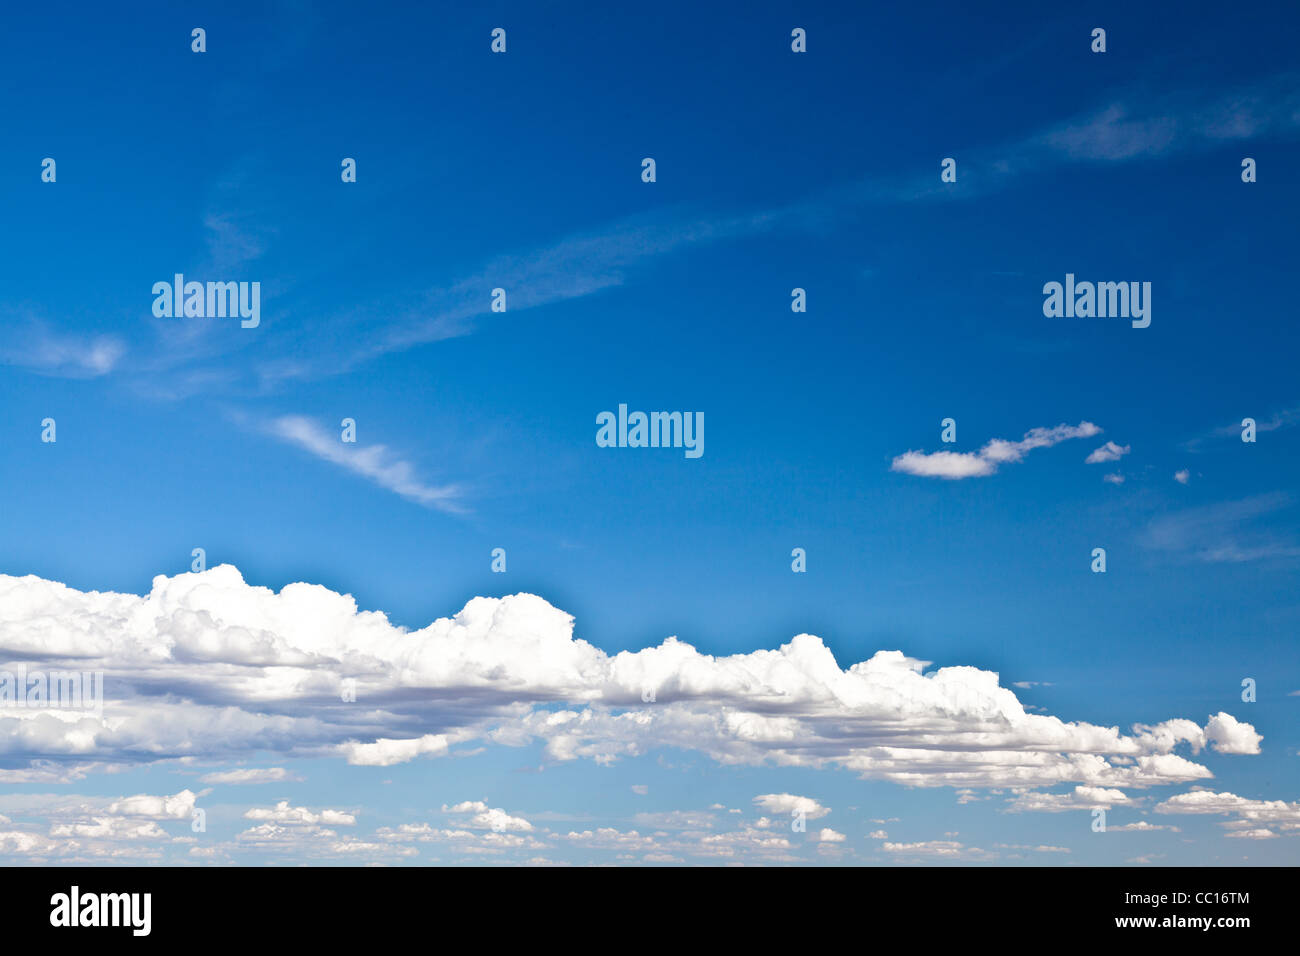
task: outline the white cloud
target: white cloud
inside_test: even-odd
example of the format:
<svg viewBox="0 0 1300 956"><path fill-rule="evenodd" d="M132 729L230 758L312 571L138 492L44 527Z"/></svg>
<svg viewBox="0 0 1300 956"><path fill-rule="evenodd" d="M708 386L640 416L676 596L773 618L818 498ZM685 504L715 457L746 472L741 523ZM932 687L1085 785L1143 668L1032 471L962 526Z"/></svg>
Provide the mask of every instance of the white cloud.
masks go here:
<svg viewBox="0 0 1300 956"><path fill-rule="evenodd" d="M202 782L212 784L243 785L251 785L284 782L297 782L303 779L284 768L273 767L271 768L251 768L209 773L200 778Z"/></svg>
<svg viewBox="0 0 1300 956"><path fill-rule="evenodd" d="M7 329L5 342L0 347L0 363L29 369L43 375L81 379L96 378L109 374L117 368L126 352L126 345L114 336L81 336L53 331L45 322L30 316L7 316L5 323Z"/></svg>
<svg viewBox="0 0 1300 956"><path fill-rule="evenodd" d="M311 420L301 416L283 416L272 421L266 429L269 434L309 452L317 457L345 468L384 488L422 505L454 513L465 510L459 503L462 491L455 485L432 486L418 477L412 464L395 456L383 445L365 446L341 441L340 435L325 430Z"/></svg>
<svg viewBox="0 0 1300 956"><path fill-rule="evenodd" d="M1109 441L1089 454L1085 460L1087 464L1103 463L1117 461L1130 452L1132 446L1120 446L1113 441Z"/></svg>
<svg viewBox="0 0 1300 956"><path fill-rule="evenodd" d="M1190 814L1227 815L1236 818L1223 824L1231 831L1226 836L1244 836L1248 833L1256 833L1256 838L1270 827L1295 832L1300 831L1300 803L1288 803L1282 800L1260 800L1242 797L1228 792L1213 792L1209 790L1195 790L1171 797L1155 807L1155 812L1167 814Z"/></svg>
<svg viewBox="0 0 1300 956"><path fill-rule="evenodd" d="M161 820L189 819L194 808L197 795L186 788L173 796L155 796L143 794L122 798L109 804L106 811L113 815Z"/></svg>
<svg viewBox="0 0 1300 956"><path fill-rule="evenodd" d="M996 844L994 848L1041 853L1071 853L1070 849L1064 847L1049 845L1002 844Z"/></svg>
<svg viewBox="0 0 1300 956"><path fill-rule="evenodd" d="M443 805L443 812L452 815L468 816L468 821L463 825L471 829L484 829L498 832L515 831L532 831L533 825L524 818L510 815L500 808L492 808L482 801L466 801L450 807Z"/></svg>
<svg viewBox="0 0 1300 956"><path fill-rule="evenodd" d="M1162 825L1152 824L1148 821L1144 820L1140 820L1132 823L1120 825L1115 825L1111 824L1107 826L1107 832L1143 832L1160 831L1165 830L1175 832L1180 832L1178 827L1170 825Z"/></svg>
<svg viewBox="0 0 1300 956"><path fill-rule="evenodd" d="M1059 794L1034 792L1021 794L1011 801L1008 808L1009 812L1061 812L1077 810L1108 809L1113 806L1123 806L1132 802L1126 794L1116 789L1078 785L1069 793Z"/></svg>
<svg viewBox="0 0 1300 956"><path fill-rule="evenodd" d="M1292 507L1296 501L1289 492L1261 494L1235 501L1222 502L1160 516L1152 520L1140 540L1143 545L1151 549L1189 556L1211 563L1239 563L1268 559L1300 557L1300 542L1276 529L1286 523L1275 514Z"/></svg>
<svg viewBox="0 0 1300 956"><path fill-rule="evenodd" d="M293 825L353 826L356 822L355 814L343 811L326 809L317 812L304 807L293 807L286 801L281 801L272 808L251 808L244 813L245 818L286 826Z"/></svg>
<svg viewBox="0 0 1300 956"><path fill-rule="evenodd" d="M78 773L152 761L248 759L265 753L287 758L338 756L361 765L382 766L450 753L459 743L521 747L541 742L548 761L586 759L605 764L665 747L695 751L721 763L838 769L907 786L1037 789L1068 785L1113 789L1144 788L1206 779L1211 772L1174 750L1257 753L1260 738L1251 726L1219 713L1203 728L1186 718L1134 727L1132 732L1029 712L995 673L964 665L937 667L888 649L843 669L820 638L802 633L778 648L715 658L671 637L655 647L609 655L573 635L573 618L532 594L473 599L457 614L413 631L393 626L382 613L359 610L353 597L299 582L277 592L247 585L235 567L224 565L201 573L156 577L148 596L80 591L34 577L0 576L0 652L34 663L75 657L83 668L104 671L112 693L102 716L15 709L0 714L0 751L11 772L54 781L53 762ZM800 804L819 816L828 811L813 799L789 794L764 794L754 804L775 817ZM344 681L355 681L356 703L343 700Z"/></svg>
<svg viewBox="0 0 1300 956"><path fill-rule="evenodd" d="M1190 472L1186 468L1173 473L1174 480L1181 484L1186 485L1189 483L1190 477Z"/></svg>
<svg viewBox="0 0 1300 956"><path fill-rule="evenodd" d="M818 819L830 813L830 808L822 806L816 799L785 793L760 795L753 798L753 804L770 813L787 817L796 812L801 812L806 819Z"/></svg>
<svg viewBox="0 0 1300 956"><path fill-rule="evenodd" d="M942 840L906 843L886 842L882 844L882 850L893 855L910 857L951 858L956 859L985 856L987 852L978 848L968 847L958 841Z"/></svg>
<svg viewBox="0 0 1300 956"><path fill-rule="evenodd" d="M1103 476L1103 481L1117 485L1123 485L1126 479L1124 475L1119 473L1111 473Z"/></svg>
<svg viewBox="0 0 1300 956"><path fill-rule="evenodd" d="M1085 421L1076 426L1063 424L1050 428L1033 428L1019 441L992 439L977 452L963 452L941 451L930 453L910 451L895 457L890 470L923 477L936 477L955 480L971 477L982 477L994 474L1000 465L1020 462L1033 449L1050 447L1070 439L1091 437L1102 432L1095 424Z"/></svg>

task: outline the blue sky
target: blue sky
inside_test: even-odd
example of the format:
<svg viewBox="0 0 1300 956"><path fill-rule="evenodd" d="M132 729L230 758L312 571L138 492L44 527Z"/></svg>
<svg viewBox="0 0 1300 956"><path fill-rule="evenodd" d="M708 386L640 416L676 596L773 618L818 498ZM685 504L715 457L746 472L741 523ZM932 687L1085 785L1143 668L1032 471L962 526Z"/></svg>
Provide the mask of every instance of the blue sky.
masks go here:
<svg viewBox="0 0 1300 956"><path fill-rule="evenodd" d="M263 862L1291 863L1300 827L1296 570L1300 563L1292 219L1300 111L1295 54L1277 15L1233 18L1207 6L1139 12L1117 4L1055 14L1026 3L996 16L943 3L866 13L849 5L659 5L643 10L491 4L472 11L289 3L182 12L157 4L124 16L78 4L17 11L0 44L6 75L2 259L0 572L68 585L44 604L14 581L0 610L3 660L40 662L64 633L82 667L108 672L106 720L84 747L0 715L0 812L39 858ZM1074 755L1092 728L1119 728L1119 769L1136 753L1177 755L1213 776L1157 775L1126 787L1061 757L1055 784L952 770L975 753L1039 753L1038 728L998 744L927 739L944 712L960 723L983 713L974 690L898 716L909 727L810 754L657 731L631 745L611 729L576 757L517 712L466 706L454 681L337 738L305 729L155 741L141 728L178 708L233 707L249 725L321 715L301 701L244 696L229 676L269 666L228 630L298 640L247 589L318 584L414 633L482 598L531 593L573 617L573 636L610 656L679 638L717 666L686 715L781 712L805 691L773 673L736 687L715 662L817 635L843 670L884 650L942 667L994 672L1029 714L1060 718ZM179 272L194 280L260 282L262 321L153 317L151 286ZM704 413L706 452L597 447L595 416L619 407ZM491 629L476 638L501 649L515 708L654 710L675 700L594 703L536 660ZM1151 282L1151 322L1044 316L1044 283L1081 280ZM972 463L987 443L1063 426L1091 433L1052 441L982 475L957 479L908 474L899 456L950 452ZM77 592L150 595L140 618L195 612L151 633L170 663L154 674L129 652L139 621ZM324 749L454 730L450 751L372 767ZM165 835L69 846L65 828L117 817L153 820ZM279 803L351 813L343 851L320 822L257 813ZM1233 722L1165 747L1132 730L1183 718L1200 728L1221 712ZM185 576L195 547L243 577L205 591ZM119 797L192 793L154 814L110 809ZM257 786L200 779L248 768L282 768ZM815 801L807 832L790 831L790 805L767 794ZM816 701L792 719L796 738L827 716ZM244 833L262 821L283 829L270 846ZM1127 450L1117 461L1084 462L1107 441ZM442 834L422 842L397 831L425 822ZM718 834L719 856L697 856L700 833ZM492 830L492 808L530 823ZM193 805L208 810L206 833L187 826ZM357 422L357 444L338 441L343 418ZM939 181L943 158L957 159L957 183ZM507 30L507 52L489 51L492 28ZM1106 28L1107 52L1090 52L1092 28ZM807 53L790 51L792 28L807 30ZM182 654L182 631L214 642ZM357 182L340 181L342 158L356 158ZM529 604L520 618L564 630ZM807 572L791 572L791 549L806 549ZM194 26L206 29L207 52L190 51ZM790 311L793 288L807 290L807 312ZM42 158L57 160L57 181L41 182ZM490 312L492 289L506 289L507 311ZM1258 182L1242 182L1242 158L1257 161ZM40 441L44 418L57 420L57 442ZM1113 832L1139 820L1176 829ZM887 769L879 747L907 750ZM1100 805L1112 832L1091 832Z"/></svg>

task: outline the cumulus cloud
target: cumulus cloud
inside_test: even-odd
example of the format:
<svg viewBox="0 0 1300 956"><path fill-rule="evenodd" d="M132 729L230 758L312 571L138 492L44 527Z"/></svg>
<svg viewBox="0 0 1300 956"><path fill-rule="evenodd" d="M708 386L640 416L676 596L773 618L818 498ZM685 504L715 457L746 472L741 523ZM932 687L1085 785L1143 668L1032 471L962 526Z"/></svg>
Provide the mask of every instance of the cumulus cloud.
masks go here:
<svg viewBox="0 0 1300 956"><path fill-rule="evenodd" d="M784 793L760 795L753 798L753 803L767 812L784 816L789 816L800 811L806 819L817 819L830 813L830 808L824 807L816 799Z"/></svg>
<svg viewBox="0 0 1300 956"><path fill-rule="evenodd" d="M884 852L899 856L908 857L947 859L959 859L984 856L988 855L984 850L967 846L957 841L945 840L934 840L908 843L884 842L881 848Z"/></svg>
<svg viewBox="0 0 1300 956"><path fill-rule="evenodd" d="M1131 446L1120 446L1113 441L1109 441L1089 454L1085 460L1087 464L1103 463L1117 461L1130 452Z"/></svg>
<svg viewBox="0 0 1300 956"><path fill-rule="evenodd" d="M1126 794L1116 789L1078 785L1070 792L1061 794L1049 793L1026 793L1018 795L1008 806L1009 812L1062 812L1076 810L1108 809L1113 806L1123 806L1133 802Z"/></svg>
<svg viewBox="0 0 1300 956"><path fill-rule="evenodd" d="M512 816L499 808L490 808L484 801L467 801L449 807L444 805L442 809L444 813L466 817L465 826L471 829L488 829L499 832L510 831L530 831L534 828L529 821L521 817Z"/></svg>
<svg viewBox="0 0 1300 956"><path fill-rule="evenodd" d="M395 626L380 612L359 610L353 597L299 582L277 592L247 584L235 568L225 565L202 572L156 577L148 595L80 591L41 578L0 576L0 656L105 672L104 714L12 708L0 713L0 757L11 773L89 772L162 761L329 757L372 767L445 756L461 744L521 747L541 742L548 761L589 760L603 764L665 748L696 751L719 763L837 769L904 785L1035 790L1065 785L1125 789L1193 782L1213 776L1207 768L1176 752L1258 753L1259 737L1251 726L1219 713L1203 727L1183 717L1130 732L1029 712L994 672L963 665L939 667L888 649L843 669L820 638L802 633L780 647L716 658L672 637L653 647L610 655L573 635L574 619L533 594L473 599L458 613L413 631ZM815 814L826 812L818 802L789 794L766 794L755 804L775 816L807 799Z"/></svg>
<svg viewBox="0 0 1300 956"><path fill-rule="evenodd" d="M1091 437L1101 433L1101 428L1085 420L1076 426L1063 424L1050 428L1033 428L1017 441L992 439L976 452L941 451L930 453L911 450L894 458L890 470L912 475L956 480L971 477L982 477L994 474L1000 465L1020 462L1033 449L1050 447L1070 439Z"/></svg>
<svg viewBox="0 0 1300 956"><path fill-rule="evenodd" d="M1300 803L1291 803L1281 800L1261 800L1243 797L1229 792L1214 792L1210 790L1195 790L1173 796L1156 806L1154 811L1165 814L1184 814L1221 815L1233 817L1222 825L1229 831L1226 835L1254 839L1272 836L1270 828L1300 833Z"/></svg>
<svg viewBox="0 0 1300 956"><path fill-rule="evenodd" d="M159 862L166 847L185 838L171 835L164 825L190 821L197 795L187 789L172 795L139 794L121 798L42 794L9 794L0 798L14 817L42 816L42 823L16 823L8 816L0 816L0 851L7 854L6 862L45 865L52 862L68 865L113 862Z"/></svg>
<svg viewBox="0 0 1300 956"><path fill-rule="evenodd" d="M318 812L304 807L293 807L286 801L281 801L271 808L252 808L244 813L245 818L282 825L300 825L351 826L356 824L356 815L343 811L325 809Z"/></svg>

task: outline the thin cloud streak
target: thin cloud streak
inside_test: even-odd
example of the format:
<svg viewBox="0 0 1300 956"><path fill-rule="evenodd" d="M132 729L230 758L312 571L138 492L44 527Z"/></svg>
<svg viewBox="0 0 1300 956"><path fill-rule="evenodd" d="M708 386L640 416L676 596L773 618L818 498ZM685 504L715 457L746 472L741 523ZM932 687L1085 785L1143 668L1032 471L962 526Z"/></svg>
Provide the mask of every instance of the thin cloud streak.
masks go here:
<svg viewBox="0 0 1300 956"><path fill-rule="evenodd" d="M463 491L456 485L431 485L419 479L412 464L395 456L383 444L361 447L343 442L308 418L290 415L274 419L266 429L268 434L361 476L379 486L424 506L455 514L465 513L466 509L458 501Z"/></svg>

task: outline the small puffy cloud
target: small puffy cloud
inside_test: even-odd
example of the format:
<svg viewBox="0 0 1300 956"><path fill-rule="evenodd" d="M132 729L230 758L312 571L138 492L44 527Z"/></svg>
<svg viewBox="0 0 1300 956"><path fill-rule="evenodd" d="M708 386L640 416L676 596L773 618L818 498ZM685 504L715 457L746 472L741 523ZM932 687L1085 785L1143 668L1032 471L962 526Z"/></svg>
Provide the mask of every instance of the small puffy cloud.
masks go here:
<svg viewBox="0 0 1300 956"><path fill-rule="evenodd" d="M405 739L392 739L380 738L368 743L349 741L339 747L349 764L367 766L387 766L407 762L419 756L445 756L449 751L449 742L444 734L427 734L420 737Z"/></svg>
<svg viewBox="0 0 1300 956"><path fill-rule="evenodd" d="M1111 473L1103 476L1103 481L1113 484L1118 485L1124 484L1126 479L1124 475L1119 473Z"/></svg>
<svg viewBox="0 0 1300 956"><path fill-rule="evenodd" d="M1106 443L1093 451L1085 458L1085 463L1090 464L1113 462L1118 460L1130 452L1131 446L1120 446L1113 441L1107 441Z"/></svg>
<svg viewBox="0 0 1300 956"><path fill-rule="evenodd" d="M1174 473L1173 477L1175 481L1181 484L1186 485L1190 482L1190 472L1185 468Z"/></svg>
<svg viewBox="0 0 1300 956"><path fill-rule="evenodd" d="M1075 786L1072 792L1061 794L1044 793L1038 792L1021 794L1011 801L1008 808L1009 812L1062 812L1074 810L1108 809L1113 806L1123 806L1132 802L1125 793L1116 789L1085 786Z"/></svg>
<svg viewBox="0 0 1300 956"><path fill-rule="evenodd" d="M1231 831L1224 834L1226 837L1256 840L1273 839L1279 835L1265 828L1251 828L1253 829Z"/></svg>
<svg viewBox="0 0 1300 956"><path fill-rule="evenodd" d="M318 825L331 826L351 826L356 824L356 815L342 811L327 809L317 812L304 807L293 807L286 801L281 801L272 808L251 808L244 813L246 819L262 821L283 826L314 826Z"/></svg>
<svg viewBox="0 0 1300 956"><path fill-rule="evenodd" d="M1144 819L1131 823L1120 825L1108 825L1107 832L1149 832L1165 830L1175 832L1180 832L1179 827L1171 825L1152 824Z"/></svg>
<svg viewBox="0 0 1300 956"><path fill-rule="evenodd" d="M139 817L157 820L186 819L192 815L197 795L186 788L173 796L155 796L142 794L124 798L111 802L107 808L108 813L116 816Z"/></svg>
<svg viewBox="0 0 1300 956"><path fill-rule="evenodd" d="M824 807L815 799L786 793L761 795L753 798L753 803L767 812L784 816L790 816L797 812L801 812L806 819L817 819L831 813L830 808Z"/></svg>
<svg viewBox="0 0 1300 956"><path fill-rule="evenodd" d="M1042 853L1071 853L1070 848L1050 845L1003 844L995 844L997 849Z"/></svg>
<svg viewBox="0 0 1300 956"><path fill-rule="evenodd" d="M908 843L884 842L881 848L884 852L898 856L924 858L947 859L980 858L988 856L987 852L979 848L969 847L957 841L945 840L934 840Z"/></svg>
<svg viewBox="0 0 1300 956"><path fill-rule="evenodd" d="M823 828L818 832L814 838L816 841L824 843L841 843L847 840L846 835L829 828Z"/></svg>
<svg viewBox="0 0 1300 956"><path fill-rule="evenodd" d="M444 804L443 813L469 818L463 825L470 829L483 829L497 832L518 831L531 831L534 827L529 821L521 817L512 816L500 808L491 808L483 801L466 801L449 807Z"/></svg>
<svg viewBox="0 0 1300 956"><path fill-rule="evenodd" d="M931 453L909 450L893 460L891 470L921 477L937 477L947 479L957 479L988 476L996 473L996 464L976 453L964 453L941 451Z"/></svg>
<svg viewBox="0 0 1300 956"><path fill-rule="evenodd" d="M1263 739L1250 724L1240 722L1224 711L1210 718L1205 728L1205 737L1211 749L1224 754L1260 754L1260 743Z"/></svg>

